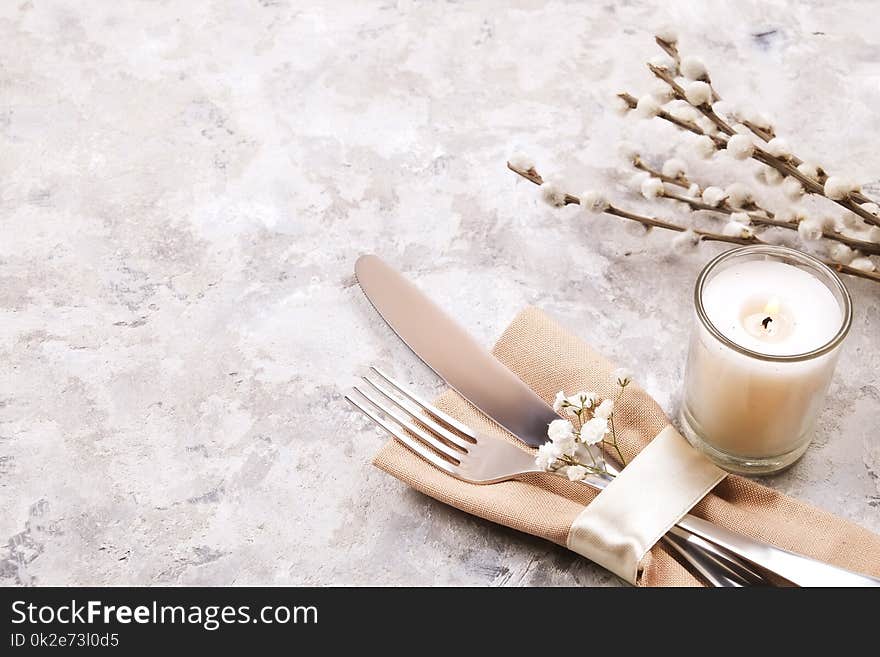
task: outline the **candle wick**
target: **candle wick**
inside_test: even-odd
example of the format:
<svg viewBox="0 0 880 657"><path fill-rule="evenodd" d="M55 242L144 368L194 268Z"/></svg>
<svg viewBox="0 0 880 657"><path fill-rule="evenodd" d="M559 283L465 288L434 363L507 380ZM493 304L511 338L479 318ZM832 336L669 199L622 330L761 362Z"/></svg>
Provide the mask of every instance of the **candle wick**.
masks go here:
<svg viewBox="0 0 880 657"><path fill-rule="evenodd" d="M765 330L768 328L769 323L773 321L771 317L767 316L761 322L762 325Z"/></svg>

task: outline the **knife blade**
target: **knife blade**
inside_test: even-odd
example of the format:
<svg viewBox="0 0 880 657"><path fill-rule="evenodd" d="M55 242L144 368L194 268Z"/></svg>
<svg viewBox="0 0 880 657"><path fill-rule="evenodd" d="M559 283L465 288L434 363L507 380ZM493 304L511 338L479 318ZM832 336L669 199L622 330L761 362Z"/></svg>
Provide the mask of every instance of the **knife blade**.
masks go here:
<svg viewBox="0 0 880 657"><path fill-rule="evenodd" d="M465 330L411 282L377 256L363 254L355 264L356 278L365 295L388 325L414 353L449 385L488 416L527 444L536 447L547 441L547 425L559 417L552 408L512 372L475 341Z"/></svg>

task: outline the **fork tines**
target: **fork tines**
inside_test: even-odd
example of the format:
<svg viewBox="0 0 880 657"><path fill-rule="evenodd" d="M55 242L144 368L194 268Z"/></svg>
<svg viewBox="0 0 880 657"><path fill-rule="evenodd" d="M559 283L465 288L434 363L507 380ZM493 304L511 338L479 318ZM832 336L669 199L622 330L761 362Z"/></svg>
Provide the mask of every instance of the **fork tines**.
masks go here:
<svg viewBox="0 0 880 657"><path fill-rule="evenodd" d="M373 407L381 412L383 417L356 398L346 395L345 399L378 425L428 462L450 474L454 474L461 458L476 441L476 436L473 430L417 396L377 368L371 367L372 372L381 380L382 384L368 377L363 377L363 381L370 387L354 387L355 391Z"/></svg>

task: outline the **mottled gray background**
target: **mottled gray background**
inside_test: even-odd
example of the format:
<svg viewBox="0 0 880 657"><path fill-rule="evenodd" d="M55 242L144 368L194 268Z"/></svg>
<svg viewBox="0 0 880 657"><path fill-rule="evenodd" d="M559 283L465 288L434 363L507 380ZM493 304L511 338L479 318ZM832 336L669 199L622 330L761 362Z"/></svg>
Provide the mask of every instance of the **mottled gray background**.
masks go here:
<svg viewBox="0 0 880 657"><path fill-rule="evenodd" d="M629 138L659 155L677 150L679 136L665 126L620 119L604 109L610 94L624 87L637 94L651 85L642 61L657 53L649 34L660 23L677 23L684 51L702 53L724 95L757 101L799 151L870 182L880 169L876 142L880 48L874 3L766 2L743 3L595 2L386 2L29 2L0 4L0 579L5 584L381 584L556 585L619 584L616 578L558 547L473 518L424 498L368 464L384 437L348 410L339 395L374 363L431 395L442 388L380 322L353 282L352 266L359 253L379 252L415 280L488 346L521 307L534 303L612 357L631 367L670 414L677 406L694 276L717 246L680 259L668 253L668 238L612 219L547 208L503 166L513 148L523 148L575 191L600 185L622 204L647 208L623 187L616 142ZM880 532L879 289L867 282L847 281L855 300L855 321L814 445L800 464L767 483ZM700 182L751 175L745 166L720 163L697 170Z"/></svg>

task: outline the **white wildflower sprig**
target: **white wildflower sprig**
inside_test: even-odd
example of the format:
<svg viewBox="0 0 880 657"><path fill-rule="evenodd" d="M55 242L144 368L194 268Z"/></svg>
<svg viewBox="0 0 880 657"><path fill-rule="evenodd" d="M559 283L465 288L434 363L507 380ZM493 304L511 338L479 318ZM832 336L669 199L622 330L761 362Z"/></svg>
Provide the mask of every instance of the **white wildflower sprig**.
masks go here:
<svg viewBox="0 0 880 657"><path fill-rule="evenodd" d="M618 389L615 399L600 399L595 392L583 391L568 396L564 391L557 392L553 406L554 410L565 417L551 422L548 427L548 442L539 448L535 458L536 466L542 470L566 475L571 481L579 481L590 475L610 475L607 467L606 452L613 449L622 468L627 463L619 447L614 422L614 409L625 389L632 381L631 371L621 368L611 374Z"/></svg>

